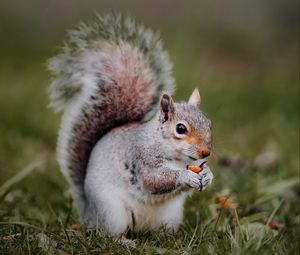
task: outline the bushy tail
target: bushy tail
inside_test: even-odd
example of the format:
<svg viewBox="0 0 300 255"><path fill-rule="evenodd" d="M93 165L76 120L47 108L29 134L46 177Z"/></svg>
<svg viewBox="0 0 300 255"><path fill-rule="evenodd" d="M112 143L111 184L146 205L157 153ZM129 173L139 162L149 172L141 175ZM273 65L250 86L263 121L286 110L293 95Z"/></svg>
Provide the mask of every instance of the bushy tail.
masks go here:
<svg viewBox="0 0 300 255"><path fill-rule="evenodd" d="M158 102L161 92L166 91L172 94L174 81L171 75L171 66L168 56L163 50L159 36L142 25L138 25L131 18L112 14L102 16L98 15L92 23L82 23L75 29L68 31L68 39L65 43L60 54L49 60L49 69L54 76L49 90L50 94L51 104L55 109L64 111L58 142L58 152L59 162L63 172L75 186L79 195L83 195L82 189L89 157L92 150L98 140L107 132L114 127L132 121L142 121L147 116L157 110Z"/></svg>

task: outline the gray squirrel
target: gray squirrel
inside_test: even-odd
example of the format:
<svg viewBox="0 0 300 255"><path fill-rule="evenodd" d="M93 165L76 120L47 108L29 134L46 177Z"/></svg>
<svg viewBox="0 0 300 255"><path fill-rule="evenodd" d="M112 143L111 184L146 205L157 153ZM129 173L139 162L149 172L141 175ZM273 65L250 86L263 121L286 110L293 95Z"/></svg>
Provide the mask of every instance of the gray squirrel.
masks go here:
<svg viewBox="0 0 300 255"><path fill-rule="evenodd" d="M58 160L62 171L71 184L72 194L78 208L80 217L92 228L106 231L113 236L120 236L129 229L136 230L152 230L163 226L169 230L177 230L183 218L183 206L186 198L194 190L202 191L212 182L213 176L207 164L199 174L186 169L187 165L210 155L212 145L211 122L199 108L201 96L196 88L187 102L175 103L171 96L174 89L174 80L171 75L171 65L167 53L163 50L159 36L130 18L117 14L96 15L95 20L89 23L80 23L78 27L68 32L68 37L60 53L49 61L49 69L53 76L49 91L51 106L58 111L63 111L61 126L58 139Z"/></svg>

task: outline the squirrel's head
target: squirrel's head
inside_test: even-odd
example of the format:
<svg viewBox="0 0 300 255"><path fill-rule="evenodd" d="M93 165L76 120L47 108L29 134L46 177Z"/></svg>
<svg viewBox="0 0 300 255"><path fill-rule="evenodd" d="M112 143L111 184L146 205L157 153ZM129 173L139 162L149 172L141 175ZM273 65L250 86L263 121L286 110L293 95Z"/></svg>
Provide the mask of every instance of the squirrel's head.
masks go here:
<svg viewBox="0 0 300 255"><path fill-rule="evenodd" d="M188 102L179 103L175 103L170 95L166 94L163 94L160 101L160 115L159 119L163 137L166 138L168 145L172 151L177 151L174 156L178 159L185 160L195 160L209 156L212 148L212 133L211 122L199 108L201 99L198 89L195 89L190 97Z"/></svg>

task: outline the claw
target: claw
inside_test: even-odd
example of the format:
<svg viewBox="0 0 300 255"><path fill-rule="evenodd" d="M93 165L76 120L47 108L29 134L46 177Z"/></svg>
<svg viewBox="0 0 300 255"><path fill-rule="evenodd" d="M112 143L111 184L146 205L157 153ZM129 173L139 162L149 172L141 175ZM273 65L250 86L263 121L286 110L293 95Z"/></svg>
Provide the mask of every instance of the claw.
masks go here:
<svg viewBox="0 0 300 255"><path fill-rule="evenodd" d="M203 189L203 185L201 183L199 186L199 191L201 192Z"/></svg>
<svg viewBox="0 0 300 255"><path fill-rule="evenodd" d="M199 166L201 169L204 165L205 164L207 163L207 161L203 161Z"/></svg>

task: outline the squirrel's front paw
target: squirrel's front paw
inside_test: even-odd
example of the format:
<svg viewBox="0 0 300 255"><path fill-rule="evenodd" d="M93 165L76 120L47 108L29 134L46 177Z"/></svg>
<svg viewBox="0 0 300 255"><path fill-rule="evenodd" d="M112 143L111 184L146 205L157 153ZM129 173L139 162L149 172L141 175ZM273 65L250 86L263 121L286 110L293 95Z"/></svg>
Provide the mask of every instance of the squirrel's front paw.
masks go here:
<svg viewBox="0 0 300 255"><path fill-rule="evenodd" d="M200 185L201 185L200 180L198 177L198 174L195 173L190 171L184 170L185 171L180 171L179 174L177 181L177 185L182 187L193 188L198 189Z"/></svg>
<svg viewBox="0 0 300 255"><path fill-rule="evenodd" d="M213 179L213 175L208 166L205 165L205 166L201 172L199 173L198 174L191 171L187 171L187 170L181 172L177 181L178 181L179 186L183 186L196 189L196 190L201 191L205 189L208 185L210 185Z"/></svg>
<svg viewBox="0 0 300 255"><path fill-rule="evenodd" d="M198 186L197 190L201 191L205 189L207 186L211 184L213 179L213 175L208 166L206 164L204 168L198 175L197 173L200 184L199 187Z"/></svg>

